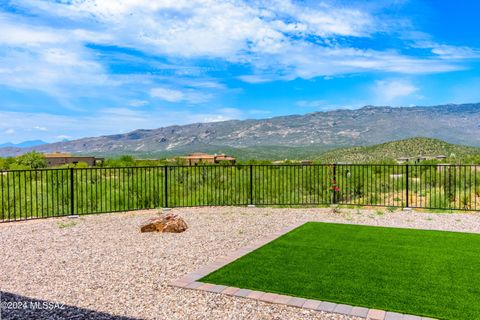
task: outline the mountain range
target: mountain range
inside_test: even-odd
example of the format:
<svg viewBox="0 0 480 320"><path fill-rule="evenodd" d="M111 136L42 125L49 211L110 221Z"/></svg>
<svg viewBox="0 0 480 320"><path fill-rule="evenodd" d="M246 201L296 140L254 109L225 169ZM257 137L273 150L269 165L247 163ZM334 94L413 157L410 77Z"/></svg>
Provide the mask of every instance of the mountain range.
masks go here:
<svg viewBox="0 0 480 320"><path fill-rule="evenodd" d="M0 148L10 147L15 148L19 148L34 147L42 145L47 144L47 142L40 140L28 140L30 141L26 141L15 144L10 142L0 144Z"/></svg>
<svg viewBox="0 0 480 320"><path fill-rule="evenodd" d="M128 133L88 138L24 148L12 147L0 148L0 156L14 156L33 150L44 152L62 151L83 154L108 155L118 155L122 154L168 156L196 151L217 152L244 152L252 154L259 152L267 158L279 158L279 154L298 154L324 151L342 147L365 146L414 137L426 137L440 139L450 143L474 146L480 146L480 103L472 104L406 107L382 107L366 106L360 109L352 110L343 109L323 112L317 112L300 115L283 116L266 119L232 120L220 122L200 123L172 126L155 129L140 129Z"/></svg>

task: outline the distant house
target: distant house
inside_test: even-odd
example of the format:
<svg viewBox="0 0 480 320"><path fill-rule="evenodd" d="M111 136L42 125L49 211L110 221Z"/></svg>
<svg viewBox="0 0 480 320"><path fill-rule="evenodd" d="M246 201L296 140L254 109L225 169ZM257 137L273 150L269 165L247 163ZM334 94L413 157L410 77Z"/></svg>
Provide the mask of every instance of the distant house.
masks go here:
<svg viewBox="0 0 480 320"><path fill-rule="evenodd" d="M45 153L44 155L46 162L49 167L54 167L63 165L68 164L77 164L81 162L86 163L90 166L94 166L102 162L103 164L104 158L99 158L91 156L75 156L68 153L54 152L56 153Z"/></svg>
<svg viewBox="0 0 480 320"><path fill-rule="evenodd" d="M313 163L313 161L311 160L301 160L300 163L302 165L312 165Z"/></svg>
<svg viewBox="0 0 480 320"><path fill-rule="evenodd" d="M228 156L224 154L219 154L221 155L215 155L215 160L214 158L215 163L219 163L223 161L229 162L231 164L235 164L236 162L236 158L229 156Z"/></svg>
<svg viewBox="0 0 480 320"><path fill-rule="evenodd" d="M235 164L236 162L236 158L222 154L218 155L216 154L212 155L205 153L193 153L187 156L181 157L178 159L184 160L189 166L200 164L198 163L209 164L216 164L222 162L227 162L231 164Z"/></svg>
<svg viewBox="0 0 480 320"><path fill-rule="evenodd" d="M400 164L402 163L406 163L410 161L414 161L416 163L427 160L443 160L447 159L447 156L443 155L438 155L436 156L427 156L407 157L401 157L396 159L396 162Z"/></svg>
<svg viewBox="0 0 480 320"><path fill-rule="evenodd" d="M396 159L397 163L402 164L400 163L405 163L410 161L410 158L406 157L401 157Z"/></svg>

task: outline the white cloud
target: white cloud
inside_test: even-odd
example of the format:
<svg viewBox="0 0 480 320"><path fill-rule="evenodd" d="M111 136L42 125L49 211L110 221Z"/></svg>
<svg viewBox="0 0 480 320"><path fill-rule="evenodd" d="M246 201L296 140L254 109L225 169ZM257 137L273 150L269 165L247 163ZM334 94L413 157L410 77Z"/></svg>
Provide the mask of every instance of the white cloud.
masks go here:
<svg viewBox="0 0 480 320"><path fill-rule="evenodd" d="M104 66L98 62L92 52L85 48L83 41L87 38L88 31L83 32L76 30L62 29L54 30L56 28L33 25L13 15L0 13L0 68L0 84L9 87L43 91L55 97L63 97L72 94L85 94L87 90L91 90L99 86L112 85Z"/></svg>
<svg viewBox="0 0 480 320"><path fill-rule="evenodd" d="M455 60L476 59L480 58L480 50L475 48L471 48L466 46L461 46L451 45L443 43L438 43L430 38L432 38L431 36L422 32L415 32L411 34L408 34L407 38L411 38L412 43L409 45L413 48L420 49L424 49L430 52L432 55L441 59L450 60Z"/></svg>
<svg viewBox="0 0 480 320"><path fill-rule="evenodd" d="M374 92L376 95L379 103L389 103L401 98L407 97L419 91L419 88L415 86L411 83L407 81L397 80L391 80L389 81L376 81L374 88Z"/></svg>
<svg viewBox="0 0 480 320"><path fill-rule="evenodd" d="M43 126L37 126L39 125L32 127L36 130L41 131L47 131L47 128Z"/></svg>
<svg viewBox="0 0 480 320"><path fill-rule="evenodd" d="M59 97L75 95L86 95L88 91L93 91L101 87L112 85L102 66L98 62L85 60L85 57L80 57L82 51L81 47L77 52L56 48L49 49L43 48L44 49L31 51L19 49L11 49L6 53L0 55L0 85L21 89L36 90L45 92L55 97Z"/></svg>
<svg viewBox="0 0 480 320"><path fill-rule="evenodd" d="M221 108L211 114L206 115L201 118L201 122L215 122L236 119L243 117L243 113L241 110L234 108Z"/></svg>
<svg viewBox="0 0 480 320"><path fill-rule="evenodd" d="M309 8L296 6L289 1L283 1L287 4L283 11L295 18L297 22L286 24L287 31L293 31L308 32L321 37L328 37L337 35L342 36L367 36L374 31L374 27L376 23L375 18L368 13L357 9L340 7L336 7L323 3L315 11Z"/></svg>
<svg viewBox="0 0 480 320"><path fill-rule="evenodd" d="M184 93L178 90L169 89L165 88L159 88L154 88L150 90L150 94L152 97L159 98L166 101L171 102L178 102L183 101L185 97Z"/></svg>
<svg viewBox="0 0 480 320"><path fill-rule="evenodd" d="M194 104L202 103L207 101L211 99L211 95L210 94L197 91L190 89L186 89L182 91L174 89L159 87L150 89L150 93L151 97L158 98L168 102L186 102Z"/></svg>
<svg viewBox="0 0 480 320"><path fill-rule="evenodd" d="M13 134L15 133L15 130L11 128L9 128L4 131L5 134L10 134L8 135Z"/></svg>
<svg viewBox="0 0 480 320"><path fill-rule="evenodd" d="M261 63L256 64L256 74L240 76L241 80L251 83L259 83L274 80L291 80L296 78L311 79L320 76L335 76L358 73L379 72L384 72L406 74L423 74L454 71L464 69L462 65L441 59L419 58L408 57L394 52L385 52L373 50L366 50L344 47L333 48L319 47L311 44L299 43L286 48L280 55L272 56Z"/></svg>
<svg viewBox="0 0 480 320"><path fill-rule="evenodd" d="M265 37L272 36L272 29L264 27L257 10L240 1L190 0L167 1L151 1L147 0L129 1L118 1L89 0L74 2L68 5L53 3L43 3L29 2L33 9L38 9L79 20L90 20L94 23L99 22L106 32L115 38L116 43L168 55L224 57L238 52L247 48L247 40L262 41Z"/></svg>
<svg viewBox="0 0 480 320"><path fill-rule="evenodd" d="M226 89L226 87L223 83L213 80L203 80L199 79L201 80L183 80L179 83L189 87L195 88L216 89Z"/></svg>
<svg viewBox="0 0 480 320"><path fill-rule="evenodd" d="M24 47L29 46L29 47L47 44L55 44L66 41L65 36L60 33L56 33L49 28L42 28L32 29L25 25L16 24L5 16L0 15L0 27L2 31L0 34L0 44L6 46L20 46Z"/></svg>
<svg viewBox="0 0 480 320"><path fill-rule="evenodd" d="M148 101L144 100L133 100L129 102L128 105L132 107L141 107L146 105L147 103L148 105Z"/></svg>
<svg viewBox="0 0 480 320"><path fill-rule="evenodd" d="M447 60L456 59L475 59L480 58L480 51L472 48L459 46L454 46L442 44L436 44L432 43L434 44L430 44L431 52L436 55L443 59L449 59Z"/></svg>
<svg viewBox="0 0 480 320"><path fill-rule="evenodd" d="M255 73L242 75L240 79L250 83L258 83L281 79L307 78L376 71L407 74L445 72L463 69L458 60L470 58L465 47L461 54L450 54L450 48L429 43L422 44L431 47L431 57L417 58L386 50L355 49L346 38L373 37L377 33L396 33L402 24L385 22L385 16L379 17L365 9L339 5L334 2L313 2L306 6L290 0L267 0L262 2L233 0L166 0L162 1L136 0L107 1L99 0L74 1L66 3L25 0L22 4L35 12L68 18L83 23L87 22L95 27L95 31L76 30L75 38L87 38L92 42L134 48L151 54L164 55L172 57L222 59L229 62L247 64L254 67ZM42 36L47 40L51 40L49 36Z"/></svg>
<svg viewBox="0 0 480 320"><path fill-rule="evenodd" d="M238 80L239 79L245 82L253 84L264 83L272 81L276 78L276 75L262 75L256 74L258 75L244 75L238 76Z"/></svg>

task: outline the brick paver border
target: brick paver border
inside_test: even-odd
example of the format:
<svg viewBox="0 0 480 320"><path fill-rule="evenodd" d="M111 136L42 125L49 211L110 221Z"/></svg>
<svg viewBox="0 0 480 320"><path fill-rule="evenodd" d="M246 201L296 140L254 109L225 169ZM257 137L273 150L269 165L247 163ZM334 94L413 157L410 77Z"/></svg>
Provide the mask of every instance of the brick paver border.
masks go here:
<svg viewBox="0 0 480 320"><path fill-rule="evenodd" d="M374 320L434 320L431 318L417 316L361 307L316 300L302 298L272 293L206 283L200 282L198 280L211 273L263 246L309 221L302 221L279 231L238 250L226 256L219 257L213 262L170 283L170 286L188 289L205 291L213 293L223 294L265 302L307 309L341 314Z"/></svg>

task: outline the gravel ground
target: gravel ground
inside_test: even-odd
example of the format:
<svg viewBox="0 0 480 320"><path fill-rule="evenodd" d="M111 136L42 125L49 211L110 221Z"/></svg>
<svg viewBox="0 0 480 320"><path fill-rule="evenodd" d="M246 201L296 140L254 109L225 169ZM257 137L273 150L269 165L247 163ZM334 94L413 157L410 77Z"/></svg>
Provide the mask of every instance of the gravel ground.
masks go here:
<svg viewBox="0 0 480 320"><path fill-rule="evenodd" d="M0 261L0 286L3 301L28 301L53 302L65 304L63 309L48 310L45 306L39 309L26 308L21 310L3 309L0 319L38 318L65 319L276 319L355 319L350 317L265 303L218 294L169 287L168 283L213 261L216 257L227 254L298 221L309 220L472 232L480 232L480 214L440 214L413 212L343 209L338 212L328 208L310 209L206 207L175 209L170 211L183 216L190 228L182 234L139 233L139 226L146 220L157 215L158 210L84 216L77 219L60 218L0 224L0 245L2 249L2 257Z"/></svg>

